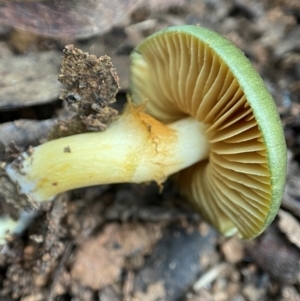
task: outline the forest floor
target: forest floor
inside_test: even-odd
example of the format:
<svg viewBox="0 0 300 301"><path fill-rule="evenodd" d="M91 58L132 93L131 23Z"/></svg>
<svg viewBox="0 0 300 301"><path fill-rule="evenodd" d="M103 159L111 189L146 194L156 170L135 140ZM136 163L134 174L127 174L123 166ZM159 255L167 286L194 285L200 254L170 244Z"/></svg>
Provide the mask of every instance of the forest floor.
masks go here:
<svg viewBox="0 0 300 301"><path fill-rule="evenodd" d="M102 5L98 10L88 12L97 16L99 33L93 33L82 24L69 36L68 31L77 21L69 16L57 20L53 27L60 30L61 36L55 38L48 28L23 28L20 19L12 19L9 26L5 20L11 7L0 1L0 58L0 141L7 148L24 149L44 142L51 127L58 118L63 118L65 111L59 97L61 85L57 80L60 70L62 51L67 44L73 44L78 48L97 56L106 55L110 56L120 79L120 88L114 108L121 110L125 102L128 87L129 55L136 45L150 34L168 26L186 24L197 24L213 29L234 43L245 53L264 80L276 102L281 118L288 148L288 171L286 187L281 208L274 222L262 235L251 241L242 241L238 237L224 238L188 206L173 183L167 180L162 193L155 183L145 185L129 184L106 185L76 190L64 194L46 206L23 236L12 238L6 248L0 252L0 301L20 300L25 301L97 301L227 301L267 301L300 300L300 65L300 0L167 0L141 1L131 8L129 1L115 1L97 1ZM42 9L40 14L33 14L35 27L45 17ZM121 16L131 9L121 21L104 17L111 14ZM29 6L43 1L22 1Z"/></svg>

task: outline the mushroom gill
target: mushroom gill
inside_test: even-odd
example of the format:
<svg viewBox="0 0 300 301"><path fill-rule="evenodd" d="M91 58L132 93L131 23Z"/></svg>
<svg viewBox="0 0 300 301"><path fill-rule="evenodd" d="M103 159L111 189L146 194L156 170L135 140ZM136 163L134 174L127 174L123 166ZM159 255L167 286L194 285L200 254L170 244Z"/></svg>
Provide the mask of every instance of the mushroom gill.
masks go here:
<svg viewBox="0 0 300 301"><path fill-rule="evenodd" d="M195 118L206 126L206 132L211 150L208 158L178 173L175 178L182 192L192 203L197 210L224 235L228 236L237 232L241 238L251 238L259 234L266 226L270 222L269 217L270 211L274 211L272 207L272 178L267 149L261 129L254 114L253 109L239 81L231 68L207 41L203 41L193 34L181 33L173 30L163 34L159 34L138 47L132 55L131 78L131 97L135 103L141 103L147 101L146 112L163 122L170 123L189 115ZM214 44L223 43L230 54L232 44L222 38ZM239 55L250 64L239 50ZM246 80L247 74L243 75Z"/></svg>

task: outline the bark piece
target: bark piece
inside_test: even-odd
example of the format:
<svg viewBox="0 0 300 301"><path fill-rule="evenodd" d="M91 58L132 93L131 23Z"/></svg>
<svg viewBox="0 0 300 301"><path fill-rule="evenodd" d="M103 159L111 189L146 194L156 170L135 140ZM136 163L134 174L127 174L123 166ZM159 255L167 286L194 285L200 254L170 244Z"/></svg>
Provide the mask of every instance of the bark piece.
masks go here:
<svg viewBox="0 0 300 301"><path fill-rule="evenodd" d="M50 51L42 53L30 53L9 59L5 57L0 58L0 68L1 72L0 83L0 109L1 111L14 109L27 106L38 105L50 102L58 98L61 85L57 80L57 76L59 68L60 57L60 53L56 51Z"/></svg>

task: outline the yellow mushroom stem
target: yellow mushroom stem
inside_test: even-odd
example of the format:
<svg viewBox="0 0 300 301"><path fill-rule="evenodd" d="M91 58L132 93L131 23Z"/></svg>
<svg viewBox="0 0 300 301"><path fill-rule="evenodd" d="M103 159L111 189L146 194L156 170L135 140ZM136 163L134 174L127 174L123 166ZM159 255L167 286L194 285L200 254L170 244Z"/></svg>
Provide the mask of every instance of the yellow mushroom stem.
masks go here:
<svg viewBox="0 0 300 301"><path fill-rule="evenodd" d="M136 183L147 182L153 180L160 184L170 175L203 159L208 158L209 146L205 133L206 127L198 121L189 117L168 125L162 123L143 112L143 106L137 107L129 103L123 114L115 121L110 124L106 131L94 133L86 133L53 140L34 148L32 152L23 154L19 159L20 164L11 164L6 167L7 174L18 186L21 193L25 193L35 201L43 201L50 200L58 194L71 189L101 184L129 182Z"/></svg>

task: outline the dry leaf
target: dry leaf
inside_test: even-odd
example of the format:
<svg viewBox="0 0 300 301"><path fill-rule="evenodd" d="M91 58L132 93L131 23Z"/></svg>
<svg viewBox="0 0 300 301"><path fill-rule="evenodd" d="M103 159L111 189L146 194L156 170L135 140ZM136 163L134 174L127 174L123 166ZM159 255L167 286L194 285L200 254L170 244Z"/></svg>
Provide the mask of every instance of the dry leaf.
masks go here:
<svg viewBox="0 0 300 301"><path fill-rule="evenodd" d="M145 252L155 239L154 235L149 228L146 227L139 224L127 224L122 226L117 224L109 224L104 229L96 238L92 238L84 243L80 250L77 253L71 274L73 279L79 280L81 284L92 288L96 290L103 288L114 283L119 277L124 265L126 257L133 255L133 253Z"/></svg>
<svg viewBox="0 0 300 301"><path fill-rule="evenodd" d="M113 25L129 13L138 0L96 0L64 1L58 0L44 1L40 0L30 1L0 1L0 18L2 23L8 24L16 28L52 37L68 37L85 38L108 31Z"/></svg>

